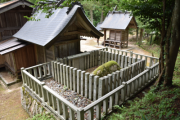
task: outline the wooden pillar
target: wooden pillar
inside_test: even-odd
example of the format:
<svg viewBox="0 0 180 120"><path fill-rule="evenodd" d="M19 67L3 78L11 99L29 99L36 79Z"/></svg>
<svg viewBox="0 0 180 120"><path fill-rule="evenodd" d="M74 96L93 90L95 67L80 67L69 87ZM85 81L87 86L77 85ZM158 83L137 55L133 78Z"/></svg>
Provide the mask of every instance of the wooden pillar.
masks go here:
<svg viewBox="0 0 180 120"><path fill-rule="evenodd" d="M128 45L129 33L129 28L127 28L127 47L128 49Z"/></svg>
<svg viewBox="0 0 180 120"><path fill-rule="evenodd" d="M139 28L137 26L136 33L136 42L138 42L138 32Z"/></svg>
<svg viewBox="0 0 180 120"><path fill-rule="evenodd" d="M104 29L104 46L105 46L106 34L106 29Z"/></svg>
<svg viewBox="0 0 180 120"><path fill-rule="evenodd" d="M99 38L97 38L97 43L99 47Z"/></svg>
<svg viewBox="0 0 180 120"><path fill-rule="evenodd" d="M2 41L2 32L0 32L0 41Z"/></svg>

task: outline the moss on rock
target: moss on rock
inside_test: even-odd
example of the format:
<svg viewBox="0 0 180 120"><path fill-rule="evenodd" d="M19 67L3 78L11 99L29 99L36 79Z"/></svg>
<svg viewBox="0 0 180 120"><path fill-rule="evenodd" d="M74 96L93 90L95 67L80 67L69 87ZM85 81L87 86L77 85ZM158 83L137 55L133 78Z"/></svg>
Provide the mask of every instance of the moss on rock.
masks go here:
<svg viewBox="0 0 180 120"><path fill-rule="evenodd" d="M98 76L101 77L105 76L112 73L113 72L114 72L121 69L117 62L113 61L108 61L110 62L107 62L100 66L92 72L93 74Z"/></svg>

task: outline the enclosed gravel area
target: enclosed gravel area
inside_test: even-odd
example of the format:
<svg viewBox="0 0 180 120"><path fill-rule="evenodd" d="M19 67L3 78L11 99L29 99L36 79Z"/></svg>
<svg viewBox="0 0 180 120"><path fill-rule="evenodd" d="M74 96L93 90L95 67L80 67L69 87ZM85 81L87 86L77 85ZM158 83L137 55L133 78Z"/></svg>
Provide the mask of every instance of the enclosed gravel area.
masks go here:
<svg viewBox="0 0 180 120"><path fill-rule="evenodd" d="M59 95L63 97L67 100L73 104L78 107L82 107L82 108L86 106L92 102L93 101L91 101L88 99L73 91L69 89L65 86L58 83L52 79L49 79L44 81L47 86L58 93Z"/></svg>

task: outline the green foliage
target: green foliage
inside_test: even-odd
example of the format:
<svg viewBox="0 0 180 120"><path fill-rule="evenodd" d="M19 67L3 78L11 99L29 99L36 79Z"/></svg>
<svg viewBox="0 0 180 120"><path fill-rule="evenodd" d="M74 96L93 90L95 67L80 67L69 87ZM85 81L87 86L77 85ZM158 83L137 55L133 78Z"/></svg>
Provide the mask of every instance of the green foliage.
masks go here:
<svg viewBox="0 0 180 120"><path fill-rule="evenodd" d="M0 0L0 3L11 1L13 0Z"/></svg>
<svg viewBox="0 0 180 120"><path fill-rule="evenodd" d="M142 22L145 28L148 27L150 29L154 29L160 31L162 26L163 10L163 3L162 1L154 0L122 0L121 3L121 5L122 9L132 11L133 15L137 18ZM172 13L174 6L175 0L166 0L166 9L165 13L166 21L166 25L168 26L170 19L172 15Z"/></svg>
<svg viewBox="0 0 180 120"><path fill-rule="evenodd" d="M144 93L145 95L146 96L141 99L137 98L133 101L128 101L129 104L131 104L127 107L121 106L121 107L116 105L115 107L113 108L117 110L117 112L112 114L111 115L106 117L105 119L109 120L113 120L118 119L116 120L133 119L137 120L141 119L146 120L150 120L173 119L179 119L180 117L180 115L174 106L175 100L177 100L180 96L180 88L177 87L172 89L162 87L159 92L154 91L157 89L154 87L152 87L150 91L148 93ZM169 97L170 96L172 97Z"/></svg>
<svg viewBox="0 0 180 120"><path fill-rule="evenodd" d="M49 114L38 114L34 116L32 117L34 118L30 118L26 120L56 120L54 116Z"/></svg>
<svg viewBox="0 0 180 120"><path fill-rule="evenodd" d="M94 70L93 73L95 75L102 77L112 73L113 72L114 72L121 69L117 62L113 61L108 61L110 62L105 63L97 68L97 69Z"/></svg>

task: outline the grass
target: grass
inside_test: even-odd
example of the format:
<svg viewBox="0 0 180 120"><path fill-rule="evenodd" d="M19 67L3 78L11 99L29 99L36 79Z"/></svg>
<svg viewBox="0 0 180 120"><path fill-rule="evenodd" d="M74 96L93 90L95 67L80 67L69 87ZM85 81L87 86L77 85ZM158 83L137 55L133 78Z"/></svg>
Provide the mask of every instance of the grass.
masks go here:
<svg viewBox="0 0 180 120"><path fill-rule="evenodd" d="M54 116L49 114L38 114L34 116L32 117L34 118L29 118L26 120L56 120Z"/></svg>
<svg viewBox="0 0 180 120"><path fill-rule="evenodd" d="M179 52L176 62L173 79L173 86L164 88L166 87L161 86L161 89L157 91L157 89L153 86L145 92L141 93L133 99L128 101L123 105L125 106L117 106L119 105L114 106L114 111L110 114L105 117L104 120L142 120L140 119L147 120L179 120L180 118L180 70L180 54ZM159 46L155 44L150 46L146 44L142 45L140 47L151 53L153 53L155 57L159 57L160 50Z"/></svg>
<svg viewBox="0 0 180 120"><path fill-rule="evenodd" d="M180 90L179 86L174 86L170 88L165 88L163 87L158 91L157 92L155 87L151 87L151 88L146 94L144 91L144 97L141 99L137 97L133 100L132 101L130 100L123 106L117 106L119 105L114 106L115 111L111 114L110 115L105 117L104 120L141 120L139 119L148 120L173 120L179 120L180 118L179 108L180 104Z"/></svg>

